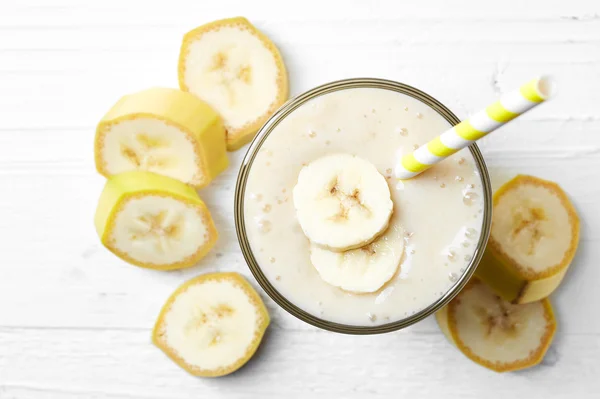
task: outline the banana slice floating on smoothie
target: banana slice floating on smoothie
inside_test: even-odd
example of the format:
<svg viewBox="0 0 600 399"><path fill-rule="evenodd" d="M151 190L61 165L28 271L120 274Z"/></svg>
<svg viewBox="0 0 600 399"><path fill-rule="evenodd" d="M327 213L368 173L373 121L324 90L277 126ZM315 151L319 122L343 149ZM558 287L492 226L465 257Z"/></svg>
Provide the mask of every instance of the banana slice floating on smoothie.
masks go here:
<svg viewBox="0 0 600 399"><path fill-rule="evenodd" d="M252 357L259 345L270 320L267 310L259 295L243 277L236 273L213 273L199 276L185 283L174 292L163 307L154 328L152 337L153 343L178 365L193 375L205 377L217 377L232 373L241 367Z"/></svg>
<svg viewBox="0 0 600 399"><path fill-rule="evenodd" d="M194 189L174 179L148 172L132 171L116 175L108 179L100 198L95 217L95 226L104 246L127 262L141 267L164 270L176 269L193 266L213 247L218 235L209 212Z"/></svg>
<svg viewBox="0 0 600 399"><path fill-rule="evenodd" d="M239 17L216 21L199 27L187 33L184 38L180 53L178 73L180 88L197 96L213 106L223 117L227 133L227 149L236 150L251 140L256 132L273 113L288 99L288 83L286 70L281 56L274 44L245 18Z"/></svg>
<svg viewBox="0 0 600 399"><path fill-rule="evenodd" d="M436 318L441 329L450 342L454 344L468 358L485 367L498 372L512 371L531 367L541 362L554 336L556 325L552 307L548 299L525 304L515 305L503 300L479 280L474 279L445 307L436 313Z"/></svg>
<svg viewBox="0 0 600 399"><path fill-rule="evenodd" d="M550 295L561 282L575 254L579 239L579 220L575 209L562 189L555 183L531 176L519 175L500 188L495 194L491 235L484 257L477 270L477 275L487 284L506 300L515 303L525 303L535 301Z"/></svg>
<svg viewBox="0 0 600 399"><path fill-rule="evenodd" d="M98 124L95 141L95 155L97 171L106 177L132 170L144 170L168 176L199 188L205 186L228 166L225 142L225 132L220 116L208 105L194 96L179 90L164 88L154 88L123 97L111 108Z"/></svg>
<svg viewBox="0 0 600 399"><path fill-rule="evenodd" d="M363 247L343 252L334 252L312 244L310 249L311 253L311 261L324 281L347 291L359 293L371 293L378 290L396 274L403 254L404 246L404 232L400 227L393 225L381 236L369 244Z"/></svg>
<svg viewBox="0 0 600 399"><path fill-rule="evenodd" d="M389 188L385 179L372 164L365 160L349 154L333 154L319 158L302 168L299 174L297 183L293 190L293 200L299 224L311 242L323 248L339 252L366 246L387 229L393 209Z"/></svg>

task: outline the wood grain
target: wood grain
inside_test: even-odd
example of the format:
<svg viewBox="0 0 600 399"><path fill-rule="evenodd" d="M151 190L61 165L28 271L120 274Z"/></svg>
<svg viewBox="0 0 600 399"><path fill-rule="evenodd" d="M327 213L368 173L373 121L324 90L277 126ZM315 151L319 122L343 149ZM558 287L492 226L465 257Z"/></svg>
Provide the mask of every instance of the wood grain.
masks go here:
<svg viewBox="0 0 600 399"><path fill-rule="evenodd" d="M203 2L198 0L134 1L24 0L0 3L0 240L0 398L241 398L422 397L503 398L511 396L538 398L596 398L600 389L600 321L597 317L600 246L600 111L600 8L595 1L504 1L500 8L473 1L304 1L283 5L264 0ZM320 331L296 320L265 298L274 321L256 358L235 375L213 381L187 376L150 344L149 333L161 305L173 289L187 279L205 271L234 270L250 276L236 241L233 220L233 195L236 174L245 149L231 154L232 166L208 188L200 192L210 208L222 237L217 246L196 268L162 274L125 265L100 246L91 221L104 180L95 173L92 154L94 124L120 95L153 86L176 86L176 63L181 37L188 30L209 20L235 15L246 15L279 45L288 66L294 95L326 81L359 76L385 77L408 83L432 94L463 118L538 73L554 74L561 87L557 98L482 140L481 144L495 187L516 173L530 173L559 182L572 198L582 218L581 245L564 283L553 296L560 324L556 340L542 365L530 371L501 375L490 372L466 360L442 336L432 318L401 332L371 337L344 336Z"/></svg>

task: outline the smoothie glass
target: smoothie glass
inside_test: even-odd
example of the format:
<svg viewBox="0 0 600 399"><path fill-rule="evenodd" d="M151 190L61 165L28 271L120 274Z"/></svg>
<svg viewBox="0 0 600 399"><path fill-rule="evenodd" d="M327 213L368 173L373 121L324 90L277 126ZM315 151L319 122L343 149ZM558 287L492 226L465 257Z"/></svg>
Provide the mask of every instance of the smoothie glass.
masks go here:
<svg viewBox="0 0 600 399"><path fill-rule="evenodd" d="M490 179L483 159L478 147L474 144L469 147L476 169L479 173L483 197L481 200L483 216L478 239L470 261L463 272L449 290L428 306L404 318L377 325L352 325L335 322L318 317L298 307L277 290L265 275L255 255L248 239L246 221L244 215L244 205L247 181L255 158L271 132L291 113L311 100L329 93L356 88L366 88L381 89L400 93L413 98L426 105L453 126L461 121L446 107L429 95L408 85L384 79L358 78L338 81L322 85L296 97L285 104L265 123L251 144L243 160L238 177L235 192L235 215L236 231L243 255L251 271L260 285L277 304L296 317L308 323L323 329L346 334L372 334L390 332L409 326L431 315L451 300L465 285L473 274L481 259L490 232L492 207Z"/></svg>

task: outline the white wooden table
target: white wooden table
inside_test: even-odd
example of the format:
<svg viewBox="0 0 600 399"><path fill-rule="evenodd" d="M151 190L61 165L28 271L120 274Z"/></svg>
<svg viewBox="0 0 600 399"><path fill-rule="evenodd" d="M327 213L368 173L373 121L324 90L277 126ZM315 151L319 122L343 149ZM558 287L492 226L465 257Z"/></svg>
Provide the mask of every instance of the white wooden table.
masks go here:
<svg viewBox="0 0 600 399"><path fill-rule="evenodd" d="M488 2L478 1L386 1L270 1L176 0L160 1L0 0L0 398L353 398L378 397L409 398L599 398L600 386L600 3L596 0ZM153 86L176 86L176 64L181 37L187 30L214 19L244 14L279 45L289 69L293 95L330 80L360 76L383 77L409 83L435 96L463 118L538 73L553 73L560 85L559 97L486 138L481 145L496 185L519 171L558 181L574 200L582 219L581 247L567 278L553 297L560 324L558 334L541 366L525 372L499 375L471 363L446 341L431 318L407 330L380 336L346 336L320 331L292 318L264 296L274 321L258 354L247 366L230 377L209 380L189 377L150 344L150 331L160 307L172 290L186 279L211 270L237 270L253 280L243 260L235 236L233 218L234 179L245 149L231 154L232 166L201 194L209 206L222 236L217 246L196 268L170 273L153 272L126 265L100 246L91 221L104 180L94 172L92 148L95 124L112 103L123 94Z"/></svg>

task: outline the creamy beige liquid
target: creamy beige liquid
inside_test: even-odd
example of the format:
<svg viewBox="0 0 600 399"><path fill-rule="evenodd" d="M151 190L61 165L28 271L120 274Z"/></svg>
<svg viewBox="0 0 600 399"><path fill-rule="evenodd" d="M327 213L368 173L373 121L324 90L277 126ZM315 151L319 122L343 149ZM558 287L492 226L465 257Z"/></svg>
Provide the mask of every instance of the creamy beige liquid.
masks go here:
<svg viewBox="0 0 600 399"><path fill-rule="evenodd" d="M451 288L469 263L479 238L483 216L482 183L469 150L463 150L412 180L399 183L393 176L393 169L400 156L433 138L450 127L447 121L426 105L406 95L383 89L353 88L322 95L304 104L284 119L268 136L252 165L245 192L244 213L247 234L253 253L265 275L279 292L295 305L320 318L349 325L378 325L405 318L430 305ZM303 165L322 156L334 153L351 153L370 161L387 178L395 210L390 223L400 226L407 232L405 250L398 273L378 291L372 294L353 294L325 283L311 263L308 240L297 222L291 194Z"/></svg>

